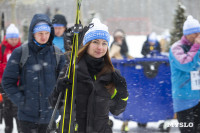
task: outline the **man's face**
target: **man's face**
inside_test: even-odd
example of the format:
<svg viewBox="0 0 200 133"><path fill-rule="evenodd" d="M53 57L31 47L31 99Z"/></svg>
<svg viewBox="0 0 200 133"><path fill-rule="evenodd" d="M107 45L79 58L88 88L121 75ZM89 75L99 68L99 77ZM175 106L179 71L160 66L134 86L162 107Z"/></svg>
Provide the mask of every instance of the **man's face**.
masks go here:
<svg viewBox="0 0 200 133"><path fill-rule="evenodd" d="M195 39L200 33L192 33L194 34L186 35L186 39L193 44L195 40Z"/></svg>
<svg viewBox="0 0 200 133"><path fill-rule="evenodd" d="M17 45L19 41L19 38L8 38L7 41L9 44L13 46L13 47Z"/></svg>
<svg viewBox="0 0 200 133"><path fill-rule="evenodd" d="M42 44L46 44L49 39L50 35L50 32L44 31L39 31L41 32L36 32L34 35L35 40L39 43Z"/></svg>
<svg viewBox="0 0 200 133"><path fill-rule="evenodd" d="M59 37L62 36L66 28L61 26L62 27L54 27L55 35L55 36Z"/></svg>
<svg viewBox="0 0 200 133"><path fill-rule="evenodd" d="M148 43L152 46L155 45L155 42L150 42Z"/></svg>

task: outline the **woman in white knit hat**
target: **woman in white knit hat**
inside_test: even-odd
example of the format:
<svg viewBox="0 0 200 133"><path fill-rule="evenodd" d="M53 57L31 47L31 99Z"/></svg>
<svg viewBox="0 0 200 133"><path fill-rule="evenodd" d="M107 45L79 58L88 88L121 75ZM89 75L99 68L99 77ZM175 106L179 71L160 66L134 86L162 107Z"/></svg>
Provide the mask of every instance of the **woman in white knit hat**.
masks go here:
<svg viewBox="0 0 200 133"><path fill-rule="evenodd" d="M179 127L181 131L181 133L200 133L200 79L199 72L200 66L199 61L200 63L200 25L198 21L191 16L188 16L186 21L184 22L183 31L183 35L181 39L173 44L170 50L169 57L171 69L172 88L173 104L174 110L177 114L177 118L179 123Z"/></svg>
<svg viewBox="0 0 200 133"><path fill-rule="evenodd" d="M19 31L17 27L13 24L10 24L7 29L6 31L6 35L0 46L0 82L1 84L3 74L9 58L10 58L11 54L15 48L19 47L21 44L20 38L19 35ZM17 124L18 126L17 113L17 107L8 99L1 86L1 94L3 91L3 99L4 105L3 109L4 113L5 127L5 133L12 133L13 127L13 119L16 118Z"/></svg>
<svg viewBox="0 0 200 133"><path fill-rule="evenodd" d="M111 127L109 123L109 110L113 115L118 115L124 111L127 103L128 95L126 83L125 79L120 75L118 71L114 69L109 56L108 46L109 46L110 35L108 31L108 27L100 22L100 20L95 18L92 22L95 25L89 29L86 33L83 40L83 47L79 50L78 55L78 60L76 72L77 72L77 79L76 102L76 122L78 125L78 133L111 133L112 131ZM54 106L57 99L59 92L65 93L66 88L69 88L69 95L71 91L71 79L68 79L66 75L66 67L63 74L60 77L57 85L50 99L50 101ZM69 110L70 100L68 97L68 103L65 123L68 125L69 117ZM65 127L66 130L69 127Z"/></svg>

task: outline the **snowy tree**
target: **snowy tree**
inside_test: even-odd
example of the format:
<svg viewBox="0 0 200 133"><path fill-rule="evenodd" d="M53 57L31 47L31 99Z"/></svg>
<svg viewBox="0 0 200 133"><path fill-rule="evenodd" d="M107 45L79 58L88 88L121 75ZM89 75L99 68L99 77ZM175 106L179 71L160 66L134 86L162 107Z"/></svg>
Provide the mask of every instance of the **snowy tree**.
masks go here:
<svg viewBox="0 0 200 133"><path fill-rule="evenodd" d="M181 39L181 38L183 34L183 26L185 19L186 21L185 10L186 10L185 6L183 6L179 1L178 4L178 8L176 9L176 13L174 17L174 26L170 33L171 35L171 40L170 45L171 45L175 42Z"/></svg>

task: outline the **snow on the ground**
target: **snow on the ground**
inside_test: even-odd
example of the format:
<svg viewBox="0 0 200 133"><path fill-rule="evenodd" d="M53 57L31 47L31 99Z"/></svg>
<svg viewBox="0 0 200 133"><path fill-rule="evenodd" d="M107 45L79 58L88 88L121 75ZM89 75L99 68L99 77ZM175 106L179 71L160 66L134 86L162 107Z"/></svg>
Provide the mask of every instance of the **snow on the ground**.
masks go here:
<svg viewBox="0 0 200 133"><path fill-rule="evenodd" d="M4 123L0 124L0 133L4 133L5 124L3 119L3 122ZM18 133L17 130L16 123L15 119L13 120L14 124L13 132L11 133Z"/></svg>
<svg viewBox="0 0 200 133"><path fill-rule="evenodd" d="M137 122L131 121L130 121L128 125L129 129L129 132L127 133L160 133L159 126L163 121L161 120L162 121L155 122L151 122L147 123L147 127L145 128L141 128L137 126ZM115 119L113 116L110 116L110 118L113 122L114 123L113 128L113 133L121 133L121 127L123 123L123 121ZM171 128L169 133L180 133L179 129L176 127L172 127L174 128ZM4 133L4 131L5 125L3 121L3 124L0 124L0 133ZM13 133L17 133L16 123L14 119L14 128ZM174 120L169 120L164 123L170 122L168 123L177 123L177 120L173 119Z"/></svg>
<svg viewBox="0 0 200 133"><path fill-rule="evenodd" d="M159 130L159 125L164 122L166 126L169 123L177 123L177 120L175 119L172 120L166 120L168 121L161 120L157 122L149 122L148 121L147 126L146 128L142 128L137 126L137 122L131 121L130 121L128 125L129 129L129 132L127 133L161 133L160 128ZM121 127L123 123L123 121L115 119L113 116L110 116L110 119L113 120L114 125L113 126L113 133L121 133ZM178 128L179 127L172 127L171 126L170 131L169 133L180 133L180 132Z"/></svg>

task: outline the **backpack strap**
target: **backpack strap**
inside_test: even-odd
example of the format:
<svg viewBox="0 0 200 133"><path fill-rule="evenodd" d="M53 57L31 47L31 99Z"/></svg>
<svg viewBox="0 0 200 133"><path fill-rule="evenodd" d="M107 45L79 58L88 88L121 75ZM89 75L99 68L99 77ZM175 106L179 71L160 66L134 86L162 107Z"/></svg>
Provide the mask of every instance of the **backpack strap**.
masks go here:
<svg viewBox="0 0 200 133"><path fill-rule="evenodd" d="M22 53L20 61L20 67L22 68L26 62L29 56L29 50L28 43L23 44L21 45L22 49Z"/></svg>
<svg viewBox="0 0 200 133"><path fill-rule="evenodd" d="M20 61L20 67L22 68L25 64L29 56L29 50L28 43L24 43L26 44L22 44L21 48L22 46L22 53ZM53 46L54 48L56 58L56 62L58 64L56 64L58 68L59 61L60 63L60 59L61 53L59 48L55 46Z"/></svg>
<svg viewBox="0 0 200 133"><path fill-rule="evenodd" d="M61 55L63 53L61 53L59 48L54 45L53 45L55 53L56 59L56 61L57 65L56 63L57 67L58 67L60 61Z"/></svg>

